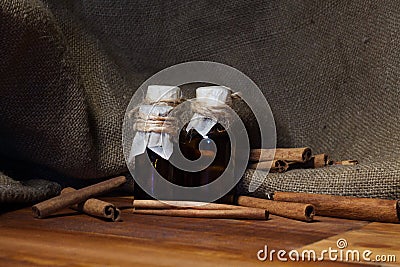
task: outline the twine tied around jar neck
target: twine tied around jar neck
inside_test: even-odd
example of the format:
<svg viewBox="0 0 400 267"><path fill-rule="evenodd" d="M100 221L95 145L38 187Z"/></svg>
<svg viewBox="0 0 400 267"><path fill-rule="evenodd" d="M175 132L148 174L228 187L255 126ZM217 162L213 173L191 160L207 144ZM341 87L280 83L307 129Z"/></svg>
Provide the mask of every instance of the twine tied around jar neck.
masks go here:
<svg viewBox="0 0 400 267"><path fill-rule="evenodd" d="M150 115L138 112L140 113L136 116L136 120L133 126L135 131L148 132L162 133L173 134L176 132L176 122L175 118L167 116L158 116Z"/></svg>
<svg viewBox="0 0 400 267"><path fill-rule="evenodd" d="M187 99L181 98L179 99L163 99L159 101L151 101L144 99L141 104L137 107L131 110L128 114L129 118L135 117L135 122L133 125L134 130L143 132L166 133L171 135L176 132L176 120L174 117L168 116L152 115L146 113L140 112L140 107L144 105L165 106L176 107Z"/></svg>
<svg viewBox="0 0 400 267"><path fill-rule="evenodd" d="M128 117L129 119L133 118L138 111L141 105L151 105L164 106L168 106L175 107L182 103L186 101L186 99L185 98L181 98L179 99L164 99L157 101L150 101L146 99L143 100L140 105L134 108L128 112Z"/></svg>
<svg viewBox="0 0 400 267"><path fill-rule="evenodd" d="M158 116L146 114L139 111L140 106L145 105L168 106L175 107L187 100L183 98L178 99L166 99L154 102L154 101L143 100L141 105L131 110L128 115L130 119L135 114L135 122L133 125L134 130L144 132L167 133L171 135L176 134L177 129L176 118L167 115L165 116ZM230 125L232 119L229 110L233 100L241 99L241 92L235 92L230 94L230 96L224 104L218 105L208 105L201 101L195 100L191 102L191 107L192 111L198 114L221 123L223 125L228 128Z"/></svg>

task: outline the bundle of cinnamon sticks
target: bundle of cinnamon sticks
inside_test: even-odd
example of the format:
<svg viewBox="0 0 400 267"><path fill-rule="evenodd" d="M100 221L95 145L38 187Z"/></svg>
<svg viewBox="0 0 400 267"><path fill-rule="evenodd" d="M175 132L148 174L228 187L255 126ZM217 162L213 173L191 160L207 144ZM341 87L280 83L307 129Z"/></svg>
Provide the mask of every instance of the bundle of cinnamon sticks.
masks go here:
<svg viewBox="0 0 400 267"><path fill-rule="evenodd" d="M106 202L93 198L94 196L103 194L112 191L127 182L126 177L120 176L77 190L70 188L64 188L60 195L37 204L32 207L33 216L37 218L45 218L65 208L69 208L89 215L113 221L119 221L121 212L117 207L111 203Z"/></svg>
<svg viewBox="0 0 400 267"><path fill-rule="evenodd" d="M393 223L400 223L400 209L399 200L392 200L361 198L318 194L289 192L275 192L272 200L263 199L246 196L228 196L224 198L225 203L230 204L221 204L180 201L163 202L156 200L134 200L133 205L133 212L137 214L188 217L219 218L244 219L268 219L268 214L273 214L282 217L311 223L316 215L349 219Z"/></svg>
<svg viewBox="0 0 400 267"><path fill-rule="evenodd" d="M314 214L314 207L308 204L284 202L259 199L243 196L235 198L227 196L228 204L205 203L185 201L175 201L163 202L156 200L134 200L132 207L135 214L145 214L171 216L211 218L230 219L259 219L264 220L268 219L270 213L285 217L309 222L312 221ZM119 221L121 212L115 205L95 198L94 197L111 191L117 188L126 182L126 178L122 176L105 181L77 190L70 188L64 188L60 195L35 205L31 208L35 218L45 218L65 208L69 208L89 215L112 221Z"/></svg>
<svg viewBox="0 0 400 267"><path fill-rule="evenodd" d="M327 154L319 154L313 155L312 150L308 147L301 148L287 148L267 149L251 149L250 155L248 169L267 170L271 172L280 173L285 172L289 170L296 169L315 168L319 168L331 165L354 165L358 164L358 160L353 160L335 161L331 160Z"/></svg>
<svg viewBox="0 0 400 267"><path fill-rule="evenodd" d="M328 195L288 192L275 192L271 200L257 198L246 196L237 196L229 195L223 198L223 204L180 201L135 200L130 205L131 210L136 214L189 217L228 219L252 219L265 220L269 218L269 214L307 222L312 222L315 214L317 215L350 219L397 223L400 222L400 211L399 200L385 200ZM114 190L126 182L126 177L121 176L77 190L68 187L58 196L35 205L31 208L35 218L45 218L67 207L89 215L98 217L112 221L119 221L121 212L115 205L93 198L96 196Z"/></svg>
<svg viewBox="0 0 400 267"><path fill-rule="evenodd" d="M314 208L311 204L302 203L284 202L261 199L245 196L229 196L224 199L228 204L205 203L188 201L169 201L147 200L133 200L133 212L137 214L159 215L168 216L191 217L213 218L226 219L259 219L263 220L268 219L270 213L287 218L309 222L313 220L314 212Z"/></svg>

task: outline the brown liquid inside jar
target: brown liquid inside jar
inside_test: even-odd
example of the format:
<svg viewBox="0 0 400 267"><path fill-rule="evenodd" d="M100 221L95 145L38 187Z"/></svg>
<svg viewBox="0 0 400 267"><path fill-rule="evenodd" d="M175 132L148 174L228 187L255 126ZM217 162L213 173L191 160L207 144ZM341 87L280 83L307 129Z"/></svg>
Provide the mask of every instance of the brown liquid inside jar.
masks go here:
<svg viewBox="0 0 400 267"><path fill-rule="evenodd" d="M164 85L149 85L146 93L145 100L139 109L136 115L138 120L133 125L137 131L135 138L138 136L137 143L131 144L139 151L143 151L142 145L146 144L146 148L144 153L139 155L135 154L134 161L135 161L134 176L139 178L140 182L143 183L143 187L150 191L152 195L166 199L172 198L172 189L165 188L164 183L160 181L157 176L161 176L168 181L173 182L173 165L166 159L147 147L161 148L159 142L163 138L170 139L166 141L173 143L169 135L162 136L160 132L160 128L168 127L172 127L171 125L161 126L157 124L164 121L161 117L168 117L170 112L173 108L175 101L179 102L181 95L180 88L176 86ZM148 194L137 184L135 184L134 192L135 198L142 199L150 199L154 198ZM150 135L146 137L142 135L145 132ZM130 152L135 153L135 149ZM159 105L162 101L164 103Z"/></svg>
<svg viewBox="0 0 400 267"><path fill-rule="evenodd" d="M211 140L215 143L216 149L216 154L214 159L210 165L203 170L196 172L181 172L180 177L176 177L175 183L181 185L188 187L198 187L212 182L221 176L227 167L230 160L231 152L231 146L229 136L226 130L221 124L218 123L213 126L205 138L194 129L190 129L187 133L186 129L187 125L181 130L179 138L179 146L182 153L188 160L196 160L200 158L201 154L206 157L213 157L215 153L212 145ZM199 148L200 142L202 142L202 149Z"/></svg>
<svg viewBox="0 0 400 267"><path fill-rule="evenodd" d="M155 180L155 176L157 173L167 180L173 183L173 166L166 160L148 148L146 148L146 152L142 154L135 157L135 175L141 177L141 180L145 180L146 184L146 188L151 188L152 194L158 190L164 190L166 189L156 188ZM135 199L155 199L148 194L137 184L135 184L134 193ZM151 166L149 166L149 159L151 163Z"/></svg>

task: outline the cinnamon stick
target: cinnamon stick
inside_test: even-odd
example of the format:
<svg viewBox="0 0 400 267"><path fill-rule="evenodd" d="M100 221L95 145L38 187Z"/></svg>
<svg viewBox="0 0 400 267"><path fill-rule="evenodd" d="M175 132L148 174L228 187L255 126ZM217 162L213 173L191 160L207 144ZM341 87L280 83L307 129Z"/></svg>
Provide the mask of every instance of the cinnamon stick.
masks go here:
<svg viewBox="0 0 400 267"><path fill-rule="evenodd" d="M55 197L32 206L32 210L34 217L39 218L44 218L64 208L83 202L88 199L96 195L108 192L120 186L126 182L126 177L120 176L77 190L73 192L69 192Z"/></svg>
<svg viewBox="0 0 400 267"><path fill-rule="evenodd" d="M273 149L251 149L250 154L249 161L253 162L272 161L276 158L275 155L275 150Z"/></svg>
<svg viewBox="0 0 400 267"><path fill-rule="evenodd" d="M187 209L164 209L160 210L158 209L148 210L134 209L132 213L138 214L157 215L166 216L189 217L204 218L227 219L245 219L264 220L268 219L269 215L268 211L262 209L248 208L243 209L223 210L209 210Z"/></svg>
<svg viewBox="0 0 400 267"><path fill-rule="evenodd" d="M91 198L83 202L70 206L71 209L90 215L106 219L113 221L119 221L121 212L118 208L116 208L114 204L110 203L94 198ZM61 194L63 194L76 191L76 189L69 187L62 189Z"/></svg>
<svg viewBox="0 0 400 267"><path fill-rule="evenodd" d="M349 219L371 221L395 223L400 222L400 211L399 200L386 200L382 199L360 198L343 196L303 193L287 192L274 192L274 200L283 201L305 203L309 203L313 204L317 215Z"/></svg>
<svg viewBox="0 0 400 267"><path fill-rule="evenodd" d="M312 153L311 149L307 147L302 148L275 148L275 155L273 149L252 149L250 153L250 161L259 162L263 161L280 160L291 161L304 162L310 160Z"/></svg>
<svg viewBox="0 0 400 267"><path fill-rule="evenodd" d="M169 201L147 200L133 200L133 207L136 209L187 209L210 210L226 210L243 209L244 207L226 204L208 203L189 201Z"/></svg>
<svg viewBox="0 0 400 267"><path fill-rule="evenodd" d="M314 168L319 168L324 167L328 165L328 155L324 154L317 154L312 157L313 165Z"/></svg>
<svg viewBox="0 0 400 267"><path fill-rule="evenodd" d="M314 206L310 204L297 203L291 202L284 202L257 198L245 196L238 196L235 200L236 204L247 207L258 208L264 209L268 211L272 214L287 218L308 222L312 222L315 213Z"/></svg>
<svg viewBox="0 0 400 267"><path fill-rule="evenodd" d="M280 160L273 160L272 162L270 161L265 161L257 163L250 163L248 166L249 169L268 170L271 172L276 172L280 173L284 172L289 169L289 165L286 161Z"/></svg>
<svg viewBox="0 0 400 267"><path fill-rule="evenodd" d="M353 166L358 164L358 161L356 160L345 160L341 161L335 162L335 165L346 165Z"/></svg>
<svg viewBox="0 0 400 267"><path fill-rule="evenodd" d="M328 165L328 155L324 154L319 154L312 156L309 161L303 162L295 162L297 161L288 162L289 168L290 169L298 169L315 168L319 168L324 167Z"/></svg>

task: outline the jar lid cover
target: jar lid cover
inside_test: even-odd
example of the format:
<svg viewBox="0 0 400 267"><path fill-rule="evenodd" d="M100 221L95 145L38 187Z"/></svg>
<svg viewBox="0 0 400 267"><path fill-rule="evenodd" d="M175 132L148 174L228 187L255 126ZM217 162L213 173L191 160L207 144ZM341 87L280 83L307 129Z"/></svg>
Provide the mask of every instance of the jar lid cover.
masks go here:
<svg viewBox="0 0 400 267"><path fill-rule="evenodd" d="M196 99L197 101L206 103L208 105L216 106L228 103L230 99L231 92L230 88L223 86L209 86L205 87L201 87L197 88L196 93Z"/></svg>
<svg viewBox="0 0 400 267"><path fill-rule="evenodd" d="M146 100L150 102L157 102L165 100L177 100L181 98L181 91L179 87L178 86L158 85L149 85L148 88L146 96Z"/></svg>

